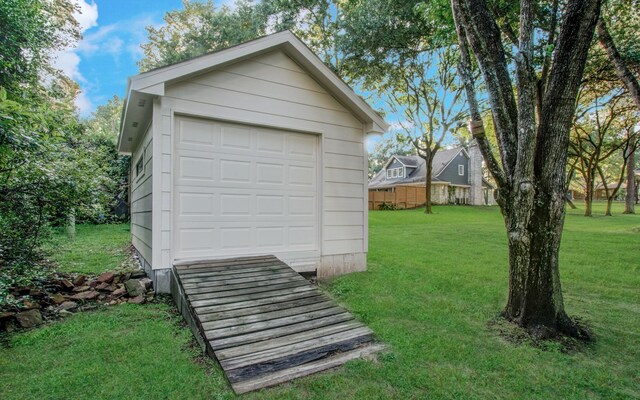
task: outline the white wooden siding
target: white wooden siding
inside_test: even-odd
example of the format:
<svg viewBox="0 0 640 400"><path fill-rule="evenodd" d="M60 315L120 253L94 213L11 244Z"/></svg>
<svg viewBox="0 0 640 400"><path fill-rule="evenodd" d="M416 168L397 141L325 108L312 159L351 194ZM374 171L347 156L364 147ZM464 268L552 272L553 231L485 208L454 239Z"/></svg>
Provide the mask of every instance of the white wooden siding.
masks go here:
<svg viewBox="0 0 640 400"><path fill-rule="evenodd" d="M152 133L151 125L132 155L131 164L132 183L131 200L131 225L132 243L144 259L151 264L152 260L152 217L153 159L152 150L153 146ZM136 165L142 156L144 159L144 173L136 176Z"/></svg>
<svg viewBox="0 0 640 400"><path fill-rule="evenodd" d="M187 81L167 86L162 102L162 118L169 118L176 114L182 114L311 133L320 134L322 139L320 144L322 172L320 210L322 214L321 251L323 255L366 252L366 189L364 185L367 171L364 125L308 74L282 52L276 51L224 67L220 70L195 77ZM163 164L167 162L164 141L172 142L168 129L172 129L171 121L163 121L162 135L163 145ZM171 220L162 223L162 231L169 235L171 224ZM162 240L162 251L169 252L169 247L164 246L172 240ZM169 170L175 171L175 166Z"/></svg>

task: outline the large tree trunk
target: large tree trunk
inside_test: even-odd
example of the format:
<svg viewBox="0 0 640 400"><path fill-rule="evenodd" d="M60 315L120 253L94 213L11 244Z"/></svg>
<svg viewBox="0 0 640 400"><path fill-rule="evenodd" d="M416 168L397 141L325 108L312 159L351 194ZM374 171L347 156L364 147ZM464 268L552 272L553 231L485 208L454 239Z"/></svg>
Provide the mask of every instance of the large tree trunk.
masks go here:
<svg viewBox="0 0 640 400"><path fill-rule="evenodd" d="M504 219L509 229L509 294L504 316L508 319L522 326L535 329L537 334L545 337L560 332L574 334L575 328L566 314L564 308L560 282L558 259L564 219L564 193L559 191L552 193L542 193L538 190L533 203L528 210L509 209ZM514 197L519 197L519 193L514 193ZM524 217L528 216L528 224Z"/></svg>
<svg viewBox="0 0 640 400"><path fill-rule="evenodd" d="M567 154L569 142L569 131L575 109L575 102L600 8L600 0L570 0L564 7L564 15L555 48L548 83L542 86L545 93L536 93L536 76L532 71L535 4L531 1L521 1L518 51L515 60L515 93L500 31L484 0L451 0L461 52L461 73L469 98L475 97L475 88L469 77L470 64L466 55L470 46L479 63L495 123L495 130L500 151L500 164L493 155L485 135L477 105L470 101L471 114L470 131L478 141L487 165L498 185L498 202L503 214L507 230L509 250L509 295L503 316L539 336L548 337L559 333L577 337L589 337L565 314L559 275L559 251L565 214ZM536 95L542 96L538 125L535 111Z"/></svg>
<svg viewBox="0 0 640 400"><path fill-rule="evenodd" d="M584 200L585 206L584 216L588 217L592 217L592 206L594 197L595 187L594 177L594 173L589 172L585 178L585 196Z"/></svg>
<svg viewBox="0 0 640 400"><path fill-rule="evenodd" d="M423 158L425 159L426 167L425 193L426 197L425 210L425 214L432 214L432 198L431 194L432 178L432 168L433 152L430 156Z"/></svg>
<svg viewBox="0 0 640 400"><path fill-rule="evenodd" d="M635 203L637 190L636 186L635 175L635 140L629 144L628 149L629 152L627 160L626 174L626 188L625 207L624 214L635 214Z"/></svg>

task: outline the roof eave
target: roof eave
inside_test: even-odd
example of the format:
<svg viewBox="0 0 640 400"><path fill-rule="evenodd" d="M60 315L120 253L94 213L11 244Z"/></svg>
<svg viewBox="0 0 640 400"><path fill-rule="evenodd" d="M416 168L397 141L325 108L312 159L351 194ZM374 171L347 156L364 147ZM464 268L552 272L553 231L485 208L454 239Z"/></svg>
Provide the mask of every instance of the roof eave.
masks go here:
<svg viewBox="0 0 640 400"><path fill-rule="evenodd" d="M130 78L127 93L127 103L131 101L132 93L144 93L155 96L164 96L165 85L183 80L193 76L209 72L226 64L235 63L278 48L282 50L310 73L320 83L336 96L338 101L351 111L363 122L366 133L385 133L389 127L385 120L360 97L310 50L299 38L289 31L283 31L225 49L139 74ZM126 107L122 120L126 121L130 107ZM119 151L127 145L119 141ZM124 129L128 126L123 124Z"/></svg>

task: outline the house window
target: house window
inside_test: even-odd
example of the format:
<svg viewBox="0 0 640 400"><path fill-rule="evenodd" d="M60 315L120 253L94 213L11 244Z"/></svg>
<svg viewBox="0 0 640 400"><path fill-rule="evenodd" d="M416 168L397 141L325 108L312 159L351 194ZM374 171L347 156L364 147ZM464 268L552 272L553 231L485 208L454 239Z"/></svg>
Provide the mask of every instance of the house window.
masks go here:
<svg viewBox="0 0 640 400"><path fill-rule="evenodd" d="M143 157L142 155L136 164L135 172L136 170L136 178L144 173L144 155Z"/></svg>
<svg viewBox="0 0 640 400"><path fill-rule="evenodd" d="M464 174L464 165L458 165L458 174L459 176L463 176Z"/></svg>
<svg viewBox="0 0 640 400"><path fill-rule="evenodd" d="M401 167L402 168L398 168L398 177L400 178L404 178L403 168Z"/></svg>
<svg viewBox="0 0 640 400"><path fill-rule="evenodd" d="M387 179L391 179L392 177L392 170L387 170L386 173Z"/></svg>

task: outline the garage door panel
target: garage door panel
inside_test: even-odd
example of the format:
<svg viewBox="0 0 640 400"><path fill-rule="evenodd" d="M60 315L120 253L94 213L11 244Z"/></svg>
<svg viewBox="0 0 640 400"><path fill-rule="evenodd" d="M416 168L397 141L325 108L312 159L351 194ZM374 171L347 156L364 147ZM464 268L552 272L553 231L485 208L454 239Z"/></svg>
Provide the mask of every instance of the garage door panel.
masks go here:
<svg viewBox="0 0 640 400"><path fill-rule="evenodd" d="M220 194L220 207L218 215L222 217L227 216L251 216L252 212L252 202L251 195L247 194Z"/></svg>
<svg viewBox="0 0 640 400"><path fill-rule="evenodd" d="M178 141L182 148L200 148L203 146L215 147L218 141L219 133L219 127L202 120L192 119L180 119L178 122Z"/></svg>
<svg viewBox="0 0 640 400"><path fill-rule="evenodd" d="M258 155L270 157L280 155L284 155L285 151L285 144L286 136L279 133L275 133L270 131L266 131L258 129L256 134L257 140L256 148Z"/></svg>
<svg viewBox="0 0 640 400"><path fill-rule="evenodd" d="M225 125L227 124L221 126L220 130L221 132L221 143L220 147L222 150L233 149L237 149L251 151L252 132L252 128L238 125Z"/></svg>
<svg viewBox="0 0 640 400"><path fill-rule="evenodd" d="M256 184L265 184L269 185L273 184L280 185L285 185L285 165L273 163L256 162Z"/></svg>
<svg viewBox="0 0 640 400"><path fill-rule="evenodd" d="M285 196L281 195L256 195L256 216L285 216Z"/></svg>
<svg viewBox="0 0 640 400"><path fill-rule="evenodd" d="M178 234L182 249L186 251L199 250L206 250L211 247L211 245L217 241L215 229L206 227L208 228L184 228L180 230Z"/></svg>
<svg viewBox="0 0 640 400"><path fill-rule="evenodd" d="M252 166L250 161L235 160L229 159L220 159L220 183L223 184L236 182L249 183L251 182L251 174Z"/></svg>
<svg viewBox="0 0 640 400"><path fill-rule="evenodd" d="M180 157L178 160L178 168L177 175L179 180L214 181L214 172L216 169L216 160L203 158L189 157Z"/></svg>
<svg viewBox="0 0 640 400"><path fill-rule="evenodd" d="M312 135L298 135L294 136L289 136L288 145L288 156L296 156L301 158L316 159L316 151L317 147L316 142L316 137Z"/></svg>
<svg viewBox="0 0 640 400"><path fill-rule="evenodd" d="M177 172L174 179L175 241L175 258L208 257L272 253L283 254L292 251L319 251L317 172L318 138L313 135L209 121L188 123L177 122L178 129L196 129L195 133L179 132L176 136L176 161Z"/></svg>
<svg viewBox="0 0 640 400"><path fill-rule="evenodd" d="M178 194L178 204L177 211L179 216L215 216L216 212L215 211L217 203L217 197L212 193L192 193L186 192Z"/></svg>

